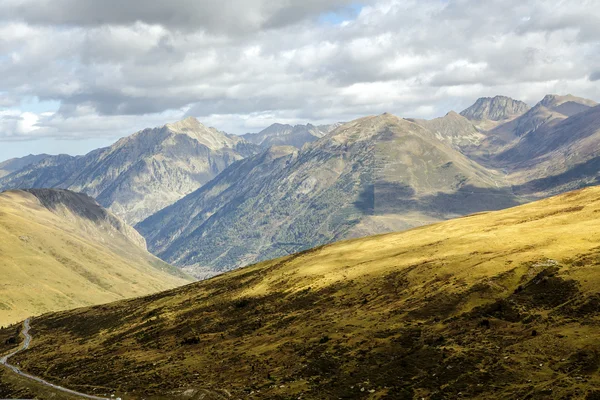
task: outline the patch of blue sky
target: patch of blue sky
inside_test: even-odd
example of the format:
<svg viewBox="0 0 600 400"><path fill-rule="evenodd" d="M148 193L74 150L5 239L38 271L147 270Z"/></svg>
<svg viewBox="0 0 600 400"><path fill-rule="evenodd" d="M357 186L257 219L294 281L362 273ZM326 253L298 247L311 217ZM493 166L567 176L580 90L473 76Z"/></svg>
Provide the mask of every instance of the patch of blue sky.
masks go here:
<svg viewBox="0 0 600 400"><path fill-rule="evenodd" d="M330 12L324 13L319 16L319 23L327 25L339 25L345 22L354 20L357 18L364 7L364 5L360 3L353 3L353 4L339 8Z"/></svg>
<svg viewBox="0 0 600 400"><path fill-rule="evenodd" d="M60 102L52 100L41 100L37 97L33 96L34 97L28 97L21 100L20 110L24 112L30 112L34 113L39 114L46 112L54 112L58 110L60 106Z"/></svg>

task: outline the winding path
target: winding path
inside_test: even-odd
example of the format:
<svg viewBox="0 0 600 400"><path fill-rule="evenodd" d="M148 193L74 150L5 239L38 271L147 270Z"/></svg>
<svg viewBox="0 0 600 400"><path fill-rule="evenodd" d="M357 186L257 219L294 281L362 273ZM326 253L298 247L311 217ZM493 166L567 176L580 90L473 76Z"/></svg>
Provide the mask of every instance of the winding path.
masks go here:
<svg viewBox="0 0 600 400"><path fill-rule="evenodd" d="M24 341L20 348L9 354L1 358L0 359L0 365L4 365L18 375L29 379L41 384L66 393L88 399L97 400L109 400L108 398L89 395L65 388L48 382L42 379L23 372L18 368L8 363L8 360L12 357L21 352L28 349L31 343L32 337L29 332L30 330L30 319L28 318L23 323L23 329L21 333L24 337Z"/></svg>

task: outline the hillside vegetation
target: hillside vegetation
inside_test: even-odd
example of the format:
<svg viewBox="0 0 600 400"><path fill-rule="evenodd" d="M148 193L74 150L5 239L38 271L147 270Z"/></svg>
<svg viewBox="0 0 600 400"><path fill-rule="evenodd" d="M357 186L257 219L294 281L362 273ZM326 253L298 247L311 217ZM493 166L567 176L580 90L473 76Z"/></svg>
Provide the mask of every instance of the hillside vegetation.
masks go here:
<svg viewBox="0 0 600 400"><path fill-rule="evenodd" d="M598 399L600 383L600 188L590 188L511 209L475 215L403 232L341 242L245 268L206 281L142 298L33 318L33 348L15 358L25 370L66 386L91 393L111 388L126 399L203 398L206 390L235 398L274 399L422 399L467 398L490 399Z"/></svg>
<svg viewBox="0 0 600 400"><path fill-rule="evenodd" d="M102 208L89 197L66 191L48 190L7 191L0 194L0 325L15 322L32 315L90 305L99 304L173 288L189 281L182 273L148 253L145 247L145 241L136 231Z"/></svg>

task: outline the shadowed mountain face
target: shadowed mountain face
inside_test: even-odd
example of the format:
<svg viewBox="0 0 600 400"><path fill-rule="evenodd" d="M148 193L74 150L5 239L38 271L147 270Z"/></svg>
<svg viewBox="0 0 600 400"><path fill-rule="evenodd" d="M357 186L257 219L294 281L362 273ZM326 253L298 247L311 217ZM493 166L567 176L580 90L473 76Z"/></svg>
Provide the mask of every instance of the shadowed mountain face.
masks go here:
<svg viewBox="0 0 600 400"><path fill-rule="evenodd" d="M147 238L150 249L164 259L181 266L194 267L197 274L227 270L269 258L283 255L340 239L409 228L471 212L508 207L517 204L517 200L509 191L502 189L503 177L478 165L439 140L435 134L412 122L386 114L378 117L368 117L343 125L327 136L299 151L292 148L275 148L232 165L209 184L139 224L135 227Z"/></svg>
<svg viewBox="0 0 600 400"><path fill-rule="evenodd" d="M40 155L31 155L20 158L16 158L5 161L0 163L0 178L22 169L32 164L34 164L49 156L46 154L42 154Z"/></svg>
<svg viewBox="0 0 600 400"><path fill-rule="evenodd" d="M260 146L264 149L274 146L293 146L298 148L302 148L304 144L316 141L329 133L341 124L315 126L310 124L304 125L296 125L296 126L280 124L274 124L258 133L244 135L241 137L249 142Z"/></svg>
<svg viewBox="0 0 600 400"><path fill-rule="evenodd" d="M232 163L258 151L258 147L246 142L238 137L220 132L213 128L206 128L192 117L182 121L159 128L145 130L120 140L111 147L96 150L83 157L57 156L49 157L1 179L0 188L63 188L86 193L130 223L134 223L169 205L208 182Z"/></svg>
<svg viewBox="0 0 600 400"><path fill-rule="evenodd" d="M596 106L555 123L545 125L536 130L529 133L513 144L504 151L494 157L494 163L510 172L512 181L516 184L525 184L531 181L538 181L536 195L542 195L546 192L551 194L595 183L600 179L600 169L581 168L585 165L594 165L594 160L600 158L600 106ZM540 180L545 180L545 185L539 186ZM552 179L563 176L563 181ZM568 175L570 179L565 180Z"/></svg>
<svg viewBox="0 0 600 400"><path fill-rule="evenodd" d="M596 399L600 382L599 368L600 268L600 188L591 188L515 208L461 218L409 231L342 242L263 263L160 294L107 305L47 315L33 319L34 341L31 349L15 358L24 370L60 384L89 393L105 393L108 387L128 399L201 399L207 391L236 399L421 399ZM0 332L0 338L15 335L15 327Z"/></svg>
<svg viewBox="0 0 600 400"><path fill-rule="evenodd" d="M506 175L506 179L513 187L514 192L529 198L540 198L583 187L597 184L600 178L600 173L596 166L597 161L600 157L600 139L598 132L600 106L594 101L570 95L547 95L536 105L522 115L501 123L486 121L477 121L479 132L483 137L478 144L464 146L460 149L472 159L487 167L504 171Z"/></svg>
<svg viewBox="0 0 600 400"><path fill-rule="evenodd" d="M147 252L145 240L135 230L113 214L102 208L90 197L64 190L44 189L34 189L25 191L17 190L0 193L0 325L47 312L107 302L151 293L181 285L189 281L180 271L163 262Z"/></svg>
<svg viewBox="0 0 600 400"><path fill-rule="evenodd" d="M506 144L527 134L535 131L542 126L555 124L569 117L590 109L596 103L590 100L580 98L569 95L565 96L547 95L541 102L521 116L510 122L499 126L489 132L488 136L497 141Z"/></svg>

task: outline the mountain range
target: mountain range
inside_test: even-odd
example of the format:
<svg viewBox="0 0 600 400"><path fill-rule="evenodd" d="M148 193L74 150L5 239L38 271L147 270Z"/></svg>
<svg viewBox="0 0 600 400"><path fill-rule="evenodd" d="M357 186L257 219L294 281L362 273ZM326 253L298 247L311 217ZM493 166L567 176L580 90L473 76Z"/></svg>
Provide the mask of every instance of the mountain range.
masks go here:
<svg viewBox="0 0 600 400"><path fill-rule="evenodd" d="M63 155L47 157L1 179L0 189L23 188L61 188L85 193L93 197L103 206L109 209L129 223L133 224L171 204L209 181L234 162L260 151L258 147L246 142L237 136L225 134L213 128L207 128L191 117L179 122L152 129L146 129L120 140L110 147L99 149L84 156L74 157Z"/></svg>
<svg viewBox="0 0 600 400"><path fill-rule="evenodd" d="M193 273L221 271L288 254L336 240L404 229L477 211L510 207L519 202L510 190L498 188L504 184L504 175L484 168L437 139L435 135L418 124L387 114L364 118L341 126L329 135L298 150L291 147L276 147L232 165L207 185L137 225L137 229L147 238L150 250L166 261L179 265L201 267Z"/></svg>
<svg viewBox="0 0 600 400"><path fill-rule="evenodd" d="M62 190L42 189L8 191L0 194L0 315L0 326L22 320L26 317L43 313L108 302L152 293L188 283L191 278L147 252L145 240L140 234L117 217L101 207L91 197Z"/></svg>
<svg viewBox="0 0 600 400"><path fill-rule="evenodd" d="M39 155L29 155L24 157L18 158L14 158L0 163L0 178L22 169L30 165L39 162L50 155L44 154Z"/></svg>
<svg viewBox="0 0 600 400"><path fill-rule="evenodd" d="M343 239L401 230L476 212L505 208L600 182L600 139L598 120L600 108L594 101L572 96L548 95L533 107L505 96L482 98L461 113L453 112L434 120L406 119L387 114L362 118L347 123L325 126L276 124L258 133L239 137L205 127L194 118L157 128L144 130L121 140L112 146L81 157L57 156L46 157L0 179L0 188L58 187L86 193L136 227L145 237L153 253L201 278L242 266Z"/></svg>

